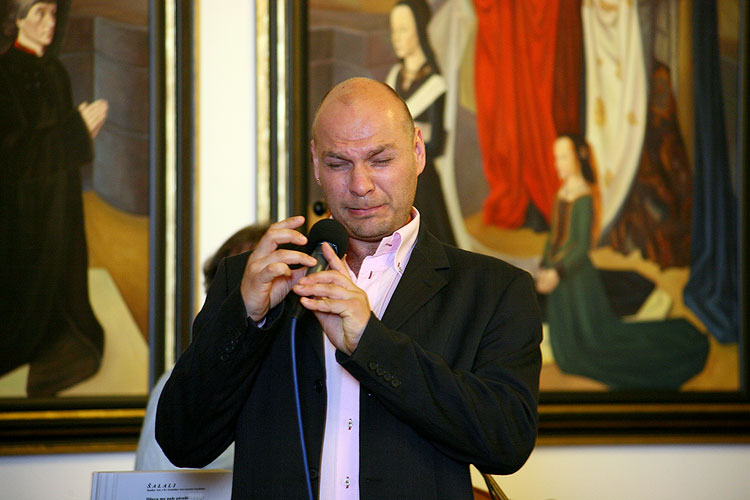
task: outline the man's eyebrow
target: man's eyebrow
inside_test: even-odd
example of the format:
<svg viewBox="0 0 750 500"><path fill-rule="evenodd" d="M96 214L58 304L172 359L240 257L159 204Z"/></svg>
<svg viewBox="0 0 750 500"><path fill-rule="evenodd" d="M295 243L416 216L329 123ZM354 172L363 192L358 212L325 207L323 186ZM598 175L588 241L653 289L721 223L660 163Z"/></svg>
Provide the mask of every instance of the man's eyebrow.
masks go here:
<svg viewBox="0 0 750 500"><path fill-rule="evenodd" d="M366 157L369 159L382 153L395 148L396 147L392 144L383 144L369 151Z"/></svg>
<svg viewBox="0 0 750 500"><path fill-rule="evenodd" d="M323 158L330 158L334 159L347 160L348 162L348 158L344 155L342 155L334 151L324 151L322 155Z"/></svg>
<svg viewBox="0 0 750 500"><path fill-rule="evenodd" d="M369 159L374 157L382 153L396 148L394 144L386 144L380 145L370 150L365 154L365 158ZM322 155L323 158L339 159L342 160L349 161L349 156L335 151L330 150L328 151L324 151Z"/></svg>

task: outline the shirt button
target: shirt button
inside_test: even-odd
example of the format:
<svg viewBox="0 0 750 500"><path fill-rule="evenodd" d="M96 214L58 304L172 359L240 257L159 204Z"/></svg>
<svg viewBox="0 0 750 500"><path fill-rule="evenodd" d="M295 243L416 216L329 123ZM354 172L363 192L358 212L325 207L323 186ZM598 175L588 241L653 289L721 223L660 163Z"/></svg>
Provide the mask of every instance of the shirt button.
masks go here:
<svg viewBox="0 0 750 500"><path fill-rule="evenodd" d="M319 471L315 468L311 468L310 471L310 477L313 481L314 480L318 479L319 475Z"/></svg>
<svg viewBox="0 0 750 500"><path fill-rule="evenodd" d="M317 393L322 393L322 392L324 388L324 384L322 380L318 379L314 381L314 388Z"/></svg>

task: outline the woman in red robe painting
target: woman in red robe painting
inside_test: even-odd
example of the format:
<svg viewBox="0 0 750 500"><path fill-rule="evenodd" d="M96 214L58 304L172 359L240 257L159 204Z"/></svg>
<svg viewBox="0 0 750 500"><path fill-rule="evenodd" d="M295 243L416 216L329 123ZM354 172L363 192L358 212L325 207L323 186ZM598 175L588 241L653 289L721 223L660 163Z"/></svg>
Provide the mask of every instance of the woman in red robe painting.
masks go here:
<svg viewBox="0 0 750 500"><path fill-rule="evenodd" d="M547 153L548 147L556 138L553 98L555 91L555 62L559 1L535 0L520 2L499 2L487 0L474 0L478 23L475 59L475 87L477 111L477 123L484 170L491 190L484 204L484 224L516 229L524 223L530 202L549 221L558 183L553 164Z"/></svg>

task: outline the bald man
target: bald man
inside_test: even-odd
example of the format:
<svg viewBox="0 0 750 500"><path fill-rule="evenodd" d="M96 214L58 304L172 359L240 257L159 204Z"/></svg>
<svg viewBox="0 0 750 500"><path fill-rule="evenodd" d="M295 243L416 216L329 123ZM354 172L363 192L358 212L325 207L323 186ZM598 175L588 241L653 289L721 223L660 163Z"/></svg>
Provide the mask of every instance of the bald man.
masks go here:
<svg viewBox="0 0 750 500"><path fill-rule="evenodd" d="M234 439L235 443L233 499L298 499L312 497L323 499L473 499L469 463L488 473L509 474L521 467L533 448L536 434L541 325L533 281L527 273L498 260L442 244L420 225L420 213L412 206L418 177L425 165L425 144L403 101L387 85L358 77L341 83L326 94L315 115L311 145L316 182L321 186L332 215L348 231L350 248L342 260L324 244L329 270L304 276L306 268L315 264L313 257L293 249L308 242L299 230L305 219L299 215L273 224L252 253L224 260L194 325L194 341L179 360L161 396L157 417L157 438L169 460L181 467L200 467L210 462ZM291 365L290 300L297 295L306 312L299 321L295 349L306 456L301 451Z"/></svg>

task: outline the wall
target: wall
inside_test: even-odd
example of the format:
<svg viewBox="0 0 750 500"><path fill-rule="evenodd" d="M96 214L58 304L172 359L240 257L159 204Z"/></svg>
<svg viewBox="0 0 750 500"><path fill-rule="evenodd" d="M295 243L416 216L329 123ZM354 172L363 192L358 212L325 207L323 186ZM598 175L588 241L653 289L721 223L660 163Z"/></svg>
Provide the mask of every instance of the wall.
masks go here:
<svg viewBox="0 0 750 500"><path fill-rule="evenodd" d="M744 500L750 496L750 445L743 445L579 446L557 447L538 447L522 470L511 476L497 478L499 485L512 500L713 500ZM67 500L90 498L91 475L92 471L131 470L134 462L134 453L103 453L101 454L0 457L0 498L18 500L36 500L44 498Z"/></svg>
<svg viewBox="0 0 750 500"><path fill-rule="evenodd" d="M196 269L200 269L203 262L213 254L226 239L243 226L253 223L256 218L255 165L256 151L254 138L256 134L254 90L255 72L255 34L254 1L240 0L223 0L219 2L200 0L196 5L196 21L199 31L196 47L198 53L196 71L198 75L196 113L197 153L196 192L196 234L198 242L196 253ZM198 273L196 287L202 292L203 288L202 274ZM203 294L197 292L196 303L198 309L203 301Z"/></svg>
<svg viewBox="0 0 750 500"><path fill-rule="evenodd" d="M91 495L92 471L108 471L133 470L135 458L134 453L98 453L96 454L49 455L12 456L0 458L0 498L11 500L37 500L41 499L74 500L88 499Z"/></svg>
<svg viewBox="0 0 750 500"><path fill-rule="evenodd" d="M572 446L538 447L524 467L516 474L506 477L496 477L498 483L511 500L701 500L738 500L750 498L750 445L740 445L672 445Z"/></svg>

